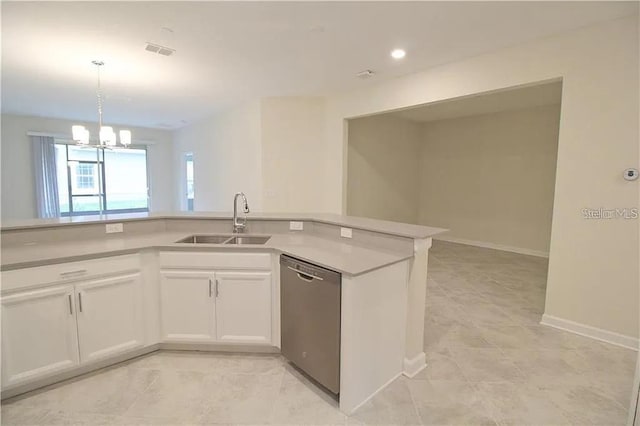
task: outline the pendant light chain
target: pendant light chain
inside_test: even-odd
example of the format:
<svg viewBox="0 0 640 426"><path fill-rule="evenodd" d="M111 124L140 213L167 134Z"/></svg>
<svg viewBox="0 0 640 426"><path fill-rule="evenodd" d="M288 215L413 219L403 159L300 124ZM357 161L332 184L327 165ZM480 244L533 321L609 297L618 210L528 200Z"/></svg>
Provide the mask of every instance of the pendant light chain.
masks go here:
<svg viewBox="0 0 640 426"><path fill-rule="evenodd" d="M102 62L94 61L94 64L97 65L98 71L98 75L97 98L98 109L99 121L99 129L102 128L103 120L102 122L103 110L102 94L101 87L101 78L100 67L101 67L103 63Z"/></svg>
<svg viewBox="0 0 640 426"><path fill-rule="evenodd" d="M103 109L100 68L105 64L101 61L93 61L92 63L97 66L98 75L97 96L97 100L99 124L98 130L100 136L103 125L102 115L103 117ZM102 190L102 179L100 152L100 148L96 149L97 165L98 191L98 196L99 214L102 215L104 210L104 193ZM104 145L99 135L99 137L99 146L100 146ZM104 158L104 147L102 153ZM103 162L102 167L105 167Z"/></svg>

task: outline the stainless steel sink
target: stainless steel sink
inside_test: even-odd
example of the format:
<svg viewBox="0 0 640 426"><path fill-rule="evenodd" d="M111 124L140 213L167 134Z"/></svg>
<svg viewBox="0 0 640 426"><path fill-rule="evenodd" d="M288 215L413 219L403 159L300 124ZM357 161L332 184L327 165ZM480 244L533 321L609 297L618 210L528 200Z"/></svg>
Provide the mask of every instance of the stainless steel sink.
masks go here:
<svg viewBox="0 0 640 426"><path fill-rule="evenodd" d="M229 235L192 235L175 242L178 243L205 244L221 244L233 237Z"/></svg>
<svg viewBox="0 0 640 426"><path fill-rule="evenodd" d="M266 236L244 235L240 236L224 235L192 235L176 241L176 243L203 244L224 244L247 245L247 244L260 245L265 244L270 238L270 236Z"/></svg>
<svg viewBox="0 0 640 426"><path fill-rule="evenodd" d="M265 244L270 238L270 236L236 236L225 242L225 244L231 244L242 245L251 244L258 245Z"/></svg>

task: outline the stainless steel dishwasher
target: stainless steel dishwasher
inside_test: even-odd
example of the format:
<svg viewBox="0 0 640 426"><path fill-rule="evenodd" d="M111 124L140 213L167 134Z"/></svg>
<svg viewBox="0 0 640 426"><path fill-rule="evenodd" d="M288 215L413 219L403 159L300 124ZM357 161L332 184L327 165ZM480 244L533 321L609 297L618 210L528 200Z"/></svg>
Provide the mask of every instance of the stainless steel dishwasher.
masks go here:
<svg viewBox="0 0 640 426"><path fill-rule="evenodd" d="M340 323L341 301L341 274L282 254L280 258L281 296L281 349L282 355L335 395L339 394L340 386Z"/></svg>

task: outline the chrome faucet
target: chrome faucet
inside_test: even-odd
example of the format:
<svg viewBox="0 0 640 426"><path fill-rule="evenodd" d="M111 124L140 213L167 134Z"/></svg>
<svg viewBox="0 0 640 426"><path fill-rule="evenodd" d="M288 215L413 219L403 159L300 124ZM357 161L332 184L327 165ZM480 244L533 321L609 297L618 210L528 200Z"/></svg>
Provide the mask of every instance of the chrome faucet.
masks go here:
<svg viewBox="0 0 640 426"><path fill-rule="evenodd" d="M246 227L247 219L246 214L250 212L248 204L247 199L244 193L240 192L235 194L234 198L233 221L233 233L243 233ZM237 203L238 197L242 197L243 202L244 206L243 207L244 217L241 219L238 218Z"/></svg>

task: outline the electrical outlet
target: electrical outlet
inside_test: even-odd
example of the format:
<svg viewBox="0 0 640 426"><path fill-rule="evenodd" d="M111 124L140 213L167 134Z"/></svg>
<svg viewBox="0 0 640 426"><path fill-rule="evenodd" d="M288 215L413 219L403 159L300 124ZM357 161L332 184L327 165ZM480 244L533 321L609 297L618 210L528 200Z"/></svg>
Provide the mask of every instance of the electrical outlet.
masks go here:
<svg viewBox="0 0 640 426"><path fill-rule="evenodd" d="M352 238L352 230L351 228L347 228L341 227L340 233L341 237L346 238Z"/></svg>
<svg viewBox="0 0 640 426"><path fill-rule="evenodd" d="M109 223L111 224L106 224L106 232L107 234L112 233L122 233L123 231L123 223Z"/></svg>
<svg viewBox="0 0 640 426"><path fill-rule="evenodd" d="M297 221L290 221L290 230L303 230L303 222Z"/></svg>

